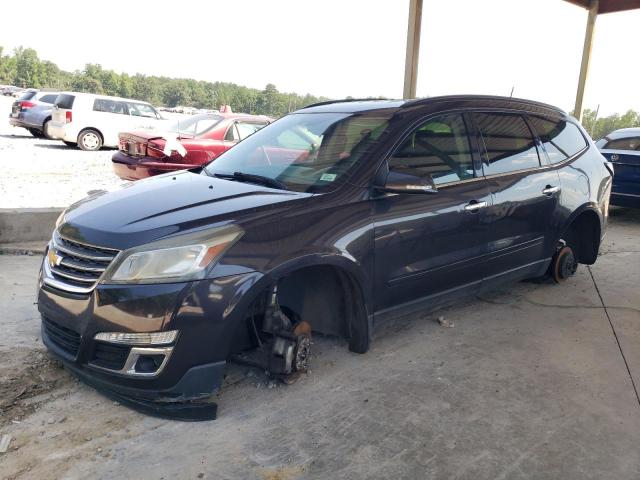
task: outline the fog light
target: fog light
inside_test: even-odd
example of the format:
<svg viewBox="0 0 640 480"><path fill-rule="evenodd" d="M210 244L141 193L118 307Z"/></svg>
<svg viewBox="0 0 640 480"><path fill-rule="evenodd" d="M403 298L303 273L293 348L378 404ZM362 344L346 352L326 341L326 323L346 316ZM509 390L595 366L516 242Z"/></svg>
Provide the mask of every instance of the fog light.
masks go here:
<svg viewBox="0 0 640 480"><path fill-rule="evenodd" d="M153 373L157 371L162 365L165 358L165 354L158 354L156 355L143 355L139 357L135 365L135 371L138 373Z"/></svg>
<svg viewBox="0 0 640 480"><path fill-rule="evenodd" d="M134 345L166 345L171 344L176 340L178 333L177 329L172 331L160 332L132 333L118 332L105 332L99 333L94 336L94 340L117 344Z"/></svg>

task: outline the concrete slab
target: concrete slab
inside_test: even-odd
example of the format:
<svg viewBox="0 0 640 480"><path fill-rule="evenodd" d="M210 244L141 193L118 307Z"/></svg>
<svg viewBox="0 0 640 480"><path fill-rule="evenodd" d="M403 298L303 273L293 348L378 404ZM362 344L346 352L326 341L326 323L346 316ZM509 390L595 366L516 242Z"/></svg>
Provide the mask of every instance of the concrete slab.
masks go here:
<svg viewBox="0 0 640 480"><path fill-rule="evenodd" d="M113 403L83 385L71 384L49 401L39 403L36 412L1 431L13 435L12 450L0 458L0 471L22 478L44 478L53 471L63 478L193 478L268 479L328 478L380 479L393 478L478 479L640 479L640 410L627 369L589 271L585 268L564 285L520 283L438 313L397 318L377 326L373 349L364 356L349 353L343 341L318 337L314 344L313 371L293 386L271 388L265 377L237 366L230 370L225 389L218 399L220 417L216 422L188 424L149 418ZM17 344L36 350L39 325L32 298L38 258L0 256L0 298L3 308L0 354ZM636 364L635 292L614 281L614 277L633 278L634 261L607 252L592 269L627 356ZM640 226L613 217L604 251L631 239L630 232L640 233ZM443 329L435 319L443 314L455 327Z"/></svg>
<svg viewBox="0 0 640 480"><path fill-rule="evenodd" d="M0 209L0 244L16 242L48 241L55 226L56 221L63 209L59 208L20 208L18 209Z"/></svg>
<svg viewBox="0 0 640 480"><path fill-rule="evenodd" d="M594 278L620 345L637 390L640 389L640 209L615 208L611 212L611 219L615 228L610 229L609 234L597 263L591 269Z"/></svg>

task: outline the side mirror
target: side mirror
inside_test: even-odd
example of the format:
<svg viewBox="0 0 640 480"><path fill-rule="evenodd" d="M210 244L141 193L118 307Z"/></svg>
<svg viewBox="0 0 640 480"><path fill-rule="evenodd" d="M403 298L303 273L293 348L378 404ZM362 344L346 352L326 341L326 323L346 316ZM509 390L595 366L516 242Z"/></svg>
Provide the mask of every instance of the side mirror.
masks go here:
<svg viewBox="0 0 640 480"><path fill-rule="evenodd" d="M427 194L437 193L437 188L431 176L423 177L419 177L414 175L406 174L390 171L386 179L384 186L377 187L379 190L392 193Z"/></svg>

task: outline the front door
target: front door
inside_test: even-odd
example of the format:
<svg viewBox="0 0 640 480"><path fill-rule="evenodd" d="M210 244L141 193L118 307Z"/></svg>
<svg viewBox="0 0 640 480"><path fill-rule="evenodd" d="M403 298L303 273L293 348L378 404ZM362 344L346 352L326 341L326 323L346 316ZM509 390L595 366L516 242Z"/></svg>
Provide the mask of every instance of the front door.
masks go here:
<svg viewBox="0 0 640 480"><path fill-rule="evenodd" d="M482 272L478 267L478 262L486 252L486 233L485 212L491 201L486 182L479 173L475 142L470 142L463 114L445 114L425 120L404 139L388 160L388 170L432 179L438 189L437 193L395 194L382 194L373 201L375 244L375 293L376 311L414 300L455 290L482 280Z"/></svg>

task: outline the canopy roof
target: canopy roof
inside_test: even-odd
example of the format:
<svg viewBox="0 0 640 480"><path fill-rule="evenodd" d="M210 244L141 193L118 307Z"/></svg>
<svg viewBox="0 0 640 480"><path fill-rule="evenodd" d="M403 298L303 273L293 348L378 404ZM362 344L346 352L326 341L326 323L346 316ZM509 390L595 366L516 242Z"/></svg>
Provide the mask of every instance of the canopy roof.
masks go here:
<svg viewBox="0 0 640 480"><path fill-rule="evenodd" d="M598 10L598 14L610 13L640 8L640 0L599 0ZM591 6L591 0L565 0L571 3L587 9Z"/></svg>

